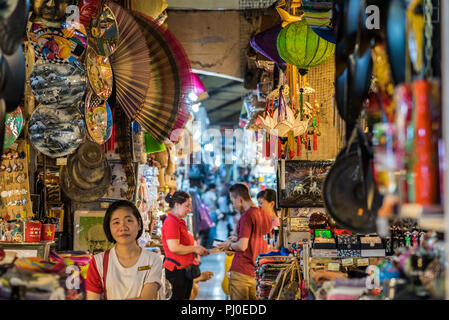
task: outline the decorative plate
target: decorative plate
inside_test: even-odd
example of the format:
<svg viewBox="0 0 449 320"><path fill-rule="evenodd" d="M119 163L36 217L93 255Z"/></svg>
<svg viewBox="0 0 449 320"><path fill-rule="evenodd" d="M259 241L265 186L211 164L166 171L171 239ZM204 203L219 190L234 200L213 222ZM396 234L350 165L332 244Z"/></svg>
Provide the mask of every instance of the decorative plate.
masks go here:
<svg viewBox="0 0 449 320"><path fill-rule="evenodd" d="M99 55L103 56L108 57L116 50L119 40L119 32L117 24L116 19L112 11L108 6L104 5L100 13L99 17L93 20L91 29L90 40L93 42L94 46L93 46Z"/></svg>
<svg viewBox="0 0 449 320"><path fill-rule="evenodd" d="M107 102L100 99L90 92L86 100L85 109L85 120L89 135L93 141L100 145L105 143L111 136L112 132L112 113L109 106Z"/></svg>
<svg viewBox="0 0 449 320"><path fill-rule="evenodd" d="M94 49L90 48L89 47L87 55L87 71L90 84L93 90L97 96L106 101L110 96L112 92L113 84L113 73L112 68L107 57L101 56L95 53Z"/></svg>
<svg viewBox="0 0 449 320"><path fill-rule="evenodd" d="M81 101L85 93L87 79L85 71L72 65L68 64L36 63L30 76L30 83L33 93L37 99L42 105L60 107L72 106Z"/></svg>
<svg viewBox="0 0 449 320"><path fill-rule="evenodd" d="M28 132L30 137L30 141L37 150L46 155L53 158L63 157L75 152L84 139L86 131L83 116L79 113L75 107L71 107L62 109L55 106L46 106L40 105L32 113L28 127Z"/></svg>
<svg viewBox="0 0 449 320"><path fill-rule="evenodd" d="M28 33L29 40L32 45L37 56L45 61L53 63L73 63L77 62L84 52L87 45L87 35L85 30L79 29L75 29L48 27L44 27L38 24L33 23Z"/></svg>
<svg viewBox="0 0 449 320"><path fill-rule="evenodd" d="M23 126L23 115L20 107L10 113L6 113L4 143L3 147L4 149L10 147L16 140L19 136L22 130Z"/></svg>

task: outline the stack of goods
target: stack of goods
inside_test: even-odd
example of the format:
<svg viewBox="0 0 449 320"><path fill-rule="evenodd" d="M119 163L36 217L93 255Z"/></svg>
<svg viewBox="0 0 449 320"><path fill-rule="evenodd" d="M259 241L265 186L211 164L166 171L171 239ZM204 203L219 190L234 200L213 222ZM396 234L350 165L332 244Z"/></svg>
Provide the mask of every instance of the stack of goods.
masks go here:
<svg viewBox="0 0 449 320"><path fill-rule="evenodd" d="M361 247L361 256L364 257L384 257L385 255L385 248L383 244L382 239L378 236L363 236L365 237L360 237Z"/></svg>
<svg viewBox="0 0 449 320"><path fill-rule="evenodd" d="M319 230L315 230L315 236L312 247L312 257L337 257L337 247L336 243L335 238L332 238L330 230L325 230L328 236L327 237L323 237L317 236L317 231Z"/></svg>
<svg viewBox="0 0 449 320"><path fill-rule="evenodd" d="M357 235L338 235L337 238L337 256L341 258L356 257L361 257L361 245Z"/></svg>
<svg viewBox="0 0 449 320"><path fill-rule="evenodd" d="M276 282L276 280L280 272L288 267L295 258L286 256L258 256L256 259L255 271L256 277L256 295L259 300L268 300L270 292L273 286Z"/></svg>
<svg viewBox="0 0 449 320"><path fill-rule="evenodd" d="M61 256L53 253L50 258L50 261L45 261L38 258L27 258L15 259L14 264L12 264L0 278L0 299L5 300L85 300L85 280L87 273L87 269L90 259L89 255L76 256L64 255Z"/></svg>
<svg viewBox="0 0 449 320"><path fill-rule="evenodd" d="M366 286L366 278L351 279L337 278L332 281L328 281L324 282L322 287L318 291L317 300L356 300L360 298L367 289Z"/></svg>

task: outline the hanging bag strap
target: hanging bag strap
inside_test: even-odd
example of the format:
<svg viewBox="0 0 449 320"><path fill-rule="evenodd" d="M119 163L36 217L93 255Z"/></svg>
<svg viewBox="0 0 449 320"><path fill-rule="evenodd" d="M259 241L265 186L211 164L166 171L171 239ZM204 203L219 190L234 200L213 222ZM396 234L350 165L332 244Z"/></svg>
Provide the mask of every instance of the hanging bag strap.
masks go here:
<svg viewBox="0 0 449 320"><path fill-rule="evenodd" d="M103 286L104 296L104 300L107 300L106 287L106 277L108 268L109 256L110 251L109 249L105 251L103 262Z"/></svg>

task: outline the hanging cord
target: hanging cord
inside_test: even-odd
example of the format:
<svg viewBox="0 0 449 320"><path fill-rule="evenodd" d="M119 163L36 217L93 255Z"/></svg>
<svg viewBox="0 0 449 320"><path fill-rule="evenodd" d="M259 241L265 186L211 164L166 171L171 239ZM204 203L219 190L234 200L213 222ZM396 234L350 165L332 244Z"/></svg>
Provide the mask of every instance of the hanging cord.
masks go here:
<svg viewBox="0 0 449 320"><path fill-rule="evenodd" d="M424 0L424 4L425 26L424 30L425 38L425 55L426 59L425 76L428 79L432 78L433 74L432 60L433 54L432 38L433 34L432 15L433 7L432 0Z"/></svg>

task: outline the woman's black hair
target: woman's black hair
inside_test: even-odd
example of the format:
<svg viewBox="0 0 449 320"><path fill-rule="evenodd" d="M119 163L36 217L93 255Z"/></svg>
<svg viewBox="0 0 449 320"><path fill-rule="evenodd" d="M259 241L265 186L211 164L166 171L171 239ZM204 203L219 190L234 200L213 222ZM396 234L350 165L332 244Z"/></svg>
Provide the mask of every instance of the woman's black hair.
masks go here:
<svg viewBox="0 0 449 320"><path fill-rule="evenodd" d="M139 211L135 205L131 202L126 200L119 200L112 203L108 208L105 215L103 224L103 228L107 238L110 243L116 243L116 242L111 233L110 228L110 222L112 215L116 210L121 208L128 209L136 218L139 224L140 228L137 235L136 240L139 239L143 232L143 223L141 215Z"/></svg>
<svg viewBox="0 0 449 320"><path fill-rule="evenodd" d="M257 195L257 199L258 199L262 198L268 202L276 202L276 191L272 189L267 189L260 191Z"/></svg>
<svg viewBox="0 0 449 320"><path fill-rule="evenodd" d="M263 198L268 202L275 202L276 204L276 191L273 189L272 189L268 188L270 189L265 189L264 192Z"/></svg>
<svg viewBox="0 0 449 320"><path fill-rule="evenodd" d="M165 200L169 205L170 208L174 208L175 204L176 203L181 204L185 203L189 198L190 200L190 196L187 192L183 191L177 191L172 194L169 193L165 198Z"/></svg>

